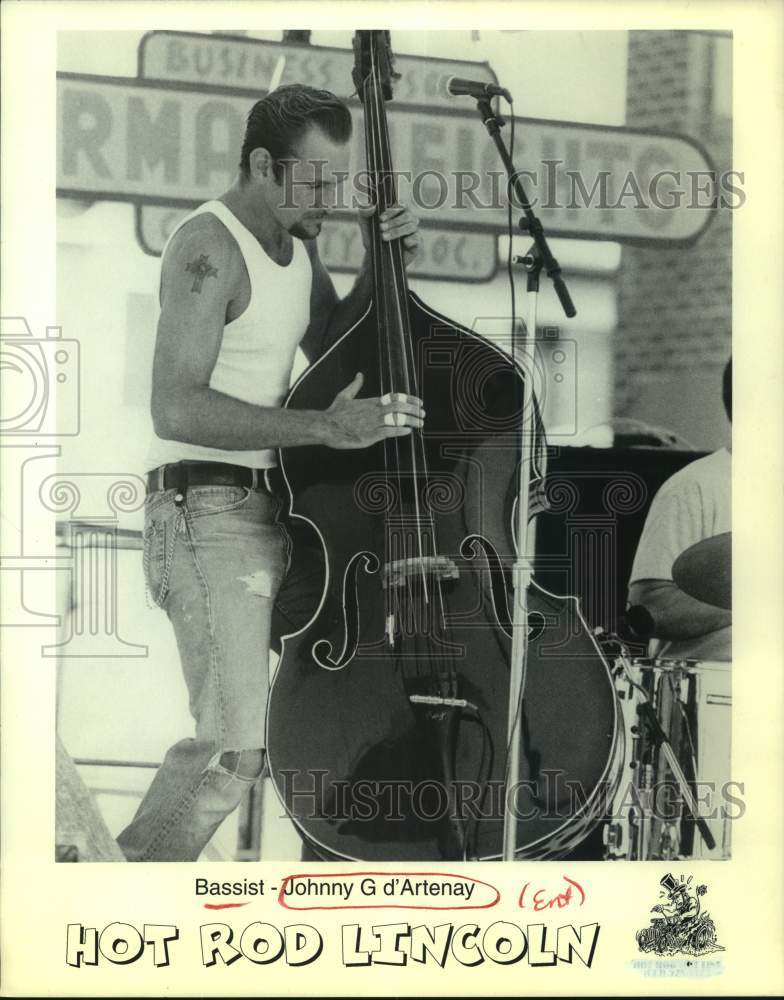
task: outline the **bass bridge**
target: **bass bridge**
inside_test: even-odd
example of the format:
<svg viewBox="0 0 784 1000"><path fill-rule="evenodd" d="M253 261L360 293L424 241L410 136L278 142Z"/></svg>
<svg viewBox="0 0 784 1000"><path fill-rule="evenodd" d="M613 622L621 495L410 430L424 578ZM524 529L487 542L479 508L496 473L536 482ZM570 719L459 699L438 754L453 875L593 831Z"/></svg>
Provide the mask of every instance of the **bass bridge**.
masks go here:
<svg viewBox="0 0 784 1000"><path fill-rule="evenodd" d="M432 581L442 581L459 578L459 570L454 560L446 556L436 555L393 560L384 564L382 583L384 589L407 587L411 584L421 580Z"/></svg>

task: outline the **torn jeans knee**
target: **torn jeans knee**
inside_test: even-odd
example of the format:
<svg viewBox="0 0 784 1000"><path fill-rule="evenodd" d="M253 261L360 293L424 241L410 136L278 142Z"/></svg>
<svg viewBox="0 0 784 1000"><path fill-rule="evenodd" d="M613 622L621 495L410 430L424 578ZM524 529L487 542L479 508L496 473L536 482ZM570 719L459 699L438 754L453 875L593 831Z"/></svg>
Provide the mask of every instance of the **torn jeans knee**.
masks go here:
<svg viewBox="0 0 784 1000"><path fill-rule="evenodd" d="M239 582L244 584L248 593L264 598L271 598L275 589L275 578L269 569L263 568L245 576L238 577Z"/></svg>

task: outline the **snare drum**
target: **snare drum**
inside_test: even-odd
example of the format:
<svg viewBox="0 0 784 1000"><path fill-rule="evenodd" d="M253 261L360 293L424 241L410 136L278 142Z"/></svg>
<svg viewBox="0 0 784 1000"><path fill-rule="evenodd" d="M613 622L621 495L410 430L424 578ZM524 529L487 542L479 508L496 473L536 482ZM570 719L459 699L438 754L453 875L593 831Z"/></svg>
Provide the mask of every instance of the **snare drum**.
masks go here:
<svg viewBox="0 0 784 1000"><path fill-rule="evenodd" d="M614 671L626 738L623 778L612 805L612 817L605 833L608 858L650 860L675 860L683 858L726 859L730 857L730 824L726 794L731 775L731 666L730 662L618 657ZM645 691L679 762L717 844L714 850L708 850L684 803L674 777L663 755L637 713Z"/></svg>

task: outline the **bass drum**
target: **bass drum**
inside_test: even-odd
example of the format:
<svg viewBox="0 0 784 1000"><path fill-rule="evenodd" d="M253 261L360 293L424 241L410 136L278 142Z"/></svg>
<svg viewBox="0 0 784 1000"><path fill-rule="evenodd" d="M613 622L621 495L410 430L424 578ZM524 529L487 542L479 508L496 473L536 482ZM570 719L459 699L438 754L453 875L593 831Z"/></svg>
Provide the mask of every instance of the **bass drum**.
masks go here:
<svg viewBox="0 0 784 1000"><path fill-rule="evenodd" d="M615 663L616 686L622 711L625 734L625 776L612 803L611 818L605 830L606 859L647 860L677 860L687 858L725 860L731 856L730 821L740 806L732 797L731 776L731 662L637 658L618 658ZM638 710L645 690L685 775L702 804L706 821L717 844L709 851L690 816L668 764L639 718Z"/></svg>

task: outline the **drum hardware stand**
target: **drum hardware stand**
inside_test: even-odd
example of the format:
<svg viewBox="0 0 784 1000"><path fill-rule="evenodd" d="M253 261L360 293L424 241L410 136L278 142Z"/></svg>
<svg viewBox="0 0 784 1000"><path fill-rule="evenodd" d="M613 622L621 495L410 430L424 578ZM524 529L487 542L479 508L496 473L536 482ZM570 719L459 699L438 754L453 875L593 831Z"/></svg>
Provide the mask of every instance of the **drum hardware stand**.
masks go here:
<svg viewBox="0 0 784 1000"><path fill-rule="evenodd" d="M649 699L646 698L637 708L640 718L648 725L648 729L655 746L663 751L667 763L676 779L685 802L709 850L714 850L716 845L714 839L706 822L699 814L699 808L690 788L687 780L678 762L672 747L663 730Z"/></svg>
<svg viewBox="0 0 784 1000"><path fill-rule="evenodd" d="M688 781L678 761L672 746L661 725L648 695L644 688L633 680L625 644L613 633L602 633L600 629L595 632L599 642L607 646L615 646L617 658L622 662L624 671L628 679L641 694L641 700L636 707L638 716L646 726L654 746L662 752L679 788L682 797L708 849L713 851L716 846L715 840L706 822L699 814L699 806L694 797Z"/></svg>
<svg viewBox="0 0 784 1000"><path fill-rule="evenodd" d="M529 524L529 495L535 439L533 376L534 370L533 344L535 340L539 276L543 268L551 279L567 318L575 316L576 312L557 262L549 249L541 222L534 213L500 132L505 120L493 111L489 97L477 98L477 110L499 153L523 214L519 221L521 231L529 233L534 244L522 261L528 273L527 291L528 317L523 337L513 336L511 355L523 371L523 404L520 430L522 447L518 484L516 522L517 554L513 568L513 585L515 593L512 621L512 645L510 669L508 733L508 759L506 779L507 801L504 816L502 860L514 861L517 838L516 810L509 791L518 789L520 776L520 748L522 744L522 719L528 652L528 616L527 593L533 577L533 560L535 552L534 526Z"/></svg>

